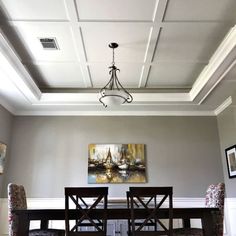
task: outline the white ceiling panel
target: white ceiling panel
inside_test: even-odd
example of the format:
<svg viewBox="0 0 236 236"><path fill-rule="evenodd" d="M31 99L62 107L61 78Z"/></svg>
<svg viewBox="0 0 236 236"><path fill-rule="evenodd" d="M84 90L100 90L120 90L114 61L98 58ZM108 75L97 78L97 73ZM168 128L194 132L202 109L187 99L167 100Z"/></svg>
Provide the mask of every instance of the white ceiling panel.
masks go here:
<svg viewBox="0 0 236 236"><path fill-rule="evenodd" d="M32 74L34 78L37 82L41 88L85 88L85 84L83 79L83 75L81 71L80 65L76 63L47 63L49 64L44 63L46 64L28 65L29 70L33 72ZM35 70L34 66L37 66L37 70Z"/></svg>
<svg viewBox="0 0 236 236"><path fill-rule="evenodd" d="M165 16L165 21L220 21L218 22L227 21L234 21L235 23L236 17L235 11L236 7L236 0L169 0L168 7Z"/></svg>
<svg viewBox="0 0 236 236"><path fill-rule="evenodd" d="M222 27L222 24L214 23L180 23L182 24L175 23L171 23L166 25L162 28L154 59L154 62L161 60L172 60L201 61L205 62L209 60L215 50L229 29L229 27Z"/></svg>
<svg viewBox="0 0 236 236"><path fill-rule="evenodd" d="M117 21L152 21L156 8L157 0L119 0L121 1L113 0L76 0L78 16L80 20L99 20L104 21L108 20Z"/></svg>
<svg viewBox="0 0 236 236"><path fill-rule="evenodd" d="M115 25L110 23L87 23L82 25L82 34L85 46L86 55L89 62L108 62L112 60L112 50L108 47L109 43L114 42L118 43L119 47L115 51L115 61L120 62L143 62L144 60L150 32L150 24L142 23L135 24L131 23L128 24L124 23L116 23Z"/></svg>
<svg viewBox="0 0 236 236"><path fill-rule="evenodd" d="M156 64L151 66L151 67L147 84L147 87L152 88L156 88L160 87L163 88L167 87L172 88L180 88L189 87L191 88L195 80L203 68L204 64L181 63L180 63L179 63L160 62Z"/></svg>
<svg viewBox="0 0 236 236"><path fill-rule="evenodd" d="M117 65L116 65L120 70L120 72L117 72L117 76L121 84L125 87L133 88L137 88L139 80L141 73L142 66L138 64L129 64L117 63ZM107 64L109 65L103 64L93 64L89 66L89 68L92 80L93 86L97 88L101 88L105 86L108 82L110 78L109 69L108 67L111 65Z"/></svg>
<svg viewBox="0 0 236 236"><path fill-rule="evenodd" d="M68 19L66 9L64 4L64 0L26 0L1 0L1 4L5 11L5 13L8 19L13 20L66 20Z"/></svg>
<svg viewBox="0 0 236 236"><path fill-rule="evenodd" d="M15 25L16 29L20 36L24 45L27 49L29 53L34 61L73 61L77 60L74 44L70 27L67 23L62 24L52 22L48 23L36 22L26 23L16 22ZM41 38L56 38L57 43L59 47L59 50L44 50L39 40ZM23 58L23 60L27 60L27 58Z"/></svg>

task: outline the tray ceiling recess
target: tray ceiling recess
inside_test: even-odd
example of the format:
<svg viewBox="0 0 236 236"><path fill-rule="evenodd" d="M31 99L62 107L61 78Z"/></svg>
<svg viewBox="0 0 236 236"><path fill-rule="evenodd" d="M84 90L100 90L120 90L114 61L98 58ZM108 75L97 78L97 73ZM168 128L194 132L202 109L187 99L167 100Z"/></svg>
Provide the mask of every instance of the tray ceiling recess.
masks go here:
<svg viewBox="0 0 236 236"><path fill-rule="evenodd" d="M218 114L230 104L235 103L233 98L236 88L236 0L219 1L215 0L198 1L194 0L99 0L40 0L0 0L0 12L1 28L0 35L0 104L16 115L104 115L108 116L137 115L149 116L166 115L213 116ZM108 68L112 59L107 45L111 42L117 42L119 46L116 51L116 66L121 70L118 74L119 81L132 95L133 103L108 108L104 108L99 101L99 91L109 80Z"/></svg>

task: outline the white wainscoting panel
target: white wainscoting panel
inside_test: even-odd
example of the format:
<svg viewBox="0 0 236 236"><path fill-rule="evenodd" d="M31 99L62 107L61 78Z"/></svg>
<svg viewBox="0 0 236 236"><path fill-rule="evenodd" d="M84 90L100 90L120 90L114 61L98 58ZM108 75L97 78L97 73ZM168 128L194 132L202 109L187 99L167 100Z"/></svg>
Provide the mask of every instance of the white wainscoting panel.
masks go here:
<svg viewBox="0 0 236 236"><path fill-rule="evenodd" d="M0 197L0 234L1 236L4 235L8 235L8 218L7 203L7 199L1 199Z"/></svg>
<svg viewBox="0 0 236 236"><path fill-rule="evenodd" d="M236 236L236 226L235 222L236 216L236 198L227 198L225 204L225 231L224 236ZM64 198L27 198L28 208L37 209L41 209L46 208L50 209L57 208L64 208ZM0 201L0 236L4 236L8 235L8 222L7 203L7 199L3 197ZM203 207L205 202L204 198L173 198L174 207ZM108 235L115 236L117 232L125 232L124 225L125 221L114 222L116 221L108 221L108 228L110 232ZM49 223L49 227L56 228L64 228L64 221L52 221ZM201 223L200 220L191 220L191 224L195 227L201 227ZM181 220L175 220L174 227L181 227ZM32 222L30 226L32 228L39 227L39 222ZM122 236L125 233L121 233Z"/></svg>
<svg viewBox="0 0 236 236"><path fill-rule="evenodd" d="M236 236L236 198L226 198L225 203L225 230L224 235L231 236Z"/></svg>

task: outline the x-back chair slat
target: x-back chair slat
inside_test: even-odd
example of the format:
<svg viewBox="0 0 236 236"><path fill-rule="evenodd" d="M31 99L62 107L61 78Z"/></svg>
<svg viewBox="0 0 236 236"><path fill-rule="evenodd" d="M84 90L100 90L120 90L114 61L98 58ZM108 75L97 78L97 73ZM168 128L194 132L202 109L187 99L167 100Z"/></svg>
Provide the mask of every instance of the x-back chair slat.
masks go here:
<svg viewBox="0 0 236 236"><path fill-rule="evenodd" d="M107 203L108 187L66 187L65 190L65 206L66 218L65 216L66 222L66 236L77 235L106 235L107 225L106 227L107 219L106 211L107 207ZM69 214L69 209L75 209L77 212L75 222L73 226L74 227L70 227ZM104 209L102 218L98 219L91 215L93 209L99 207ZM84 227L89 227L94 229L89 231L88 228L84 230ZM89 204L86 200L90 199ZM73 208L69 207L73 204Z"/></svg>
<svg viewBox="0 0 236 236"><path fill-rule="evenodd" d="M76 229L77 226L78 228L84 219L85 221L85 219L89 221L98 231L102 231L101 227L100 229L99 227L89 215L89 213L90 213L92 209L94 209L101 200L102 200L103 196L99 196L97 200L85 211L86 210L82 208L78 203L73 201L76 205L78 208L76 209L80 210L80 211L83 215L83 216L79 218L76 224L72 229ZM85 203L86 207L88 207L87 203L86 205ZM100 223L99 219L95 219L98 220Z"/></svg>
<svg viewBox="0 0 236 236"><path fill-rule="evenodd" d="M132 226L129 229L128 233L131 235L149 234L154 235L173 235L173 201L172 196L173 192L172 187L130 187L130 191L127 194L128 205L131 209L131 225L129 221L128 223ZM158 211L163 205L163 204L167 202L168 198L169 217L167 227L158 217ZM140 222L135 218L135 205L138 205L145 209L147 213L146 217ZM152 226L152 228L149 227Z"/></svg>

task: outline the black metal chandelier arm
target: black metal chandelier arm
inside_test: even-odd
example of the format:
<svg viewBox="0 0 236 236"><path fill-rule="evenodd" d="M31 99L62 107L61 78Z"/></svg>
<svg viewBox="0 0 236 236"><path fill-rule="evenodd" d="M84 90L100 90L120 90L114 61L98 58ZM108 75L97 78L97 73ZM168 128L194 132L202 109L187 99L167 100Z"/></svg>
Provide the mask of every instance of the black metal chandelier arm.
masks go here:
<svg viewBox="0 0 236 236"><path fill-rule="evenodd" d="M133 100L133 98L131 94L122 86L117 77L116 75L115 80L116 84L118 89L121 90L123 90L128 96L125 100L129 103L131 103Z"/></svg>
<svg viewBox="0 0 236 236"><path fill-rule="evenodd" d="M112 69L109 71L109 74L111 74L111 77L107 84L100 90L105 89L113 90L114 88L114 82L117 86L116 79L118 80L118 79L116 75L116 71L121 71L117 68L114 66L108 67Z"/></svg>
<svg viewBox="0 0 236 236"><path fill-rule="evenodd" d="M110 84L112 83L113 77L111 76L110 80L108 82L100 91L104 90L105 89L110 89Z"/></svg>
<svg viewBox="0 0 236 236"><path fill-rule="evenodd" d="M99 100L103 105L106 109L107 106L102 100L106 95L102 96L99 98Z"/></svg>
<svg viewBox="0 0 236 236"><path fill-rule="evenodd" d="M113 77L109 80L111 81L109 85L109 89L112 90L114 89L114 78Z"/></svg>
<svg viewBox="0 0 236 236"><path fill-rule="evenodd" d="M115 72L118 71L120 72L120 69L119 69L114 65L113 65L109 67L110 69L109 74L117 73Z"/></svg>
<svg viewBox="0 0 236 236"><path fill-rule="evenodd" d="M124 89L124 90L128 96L126 99L126 101L127 103L131 103L133 101L133 97L132 96L128 91Z"/></svg>

